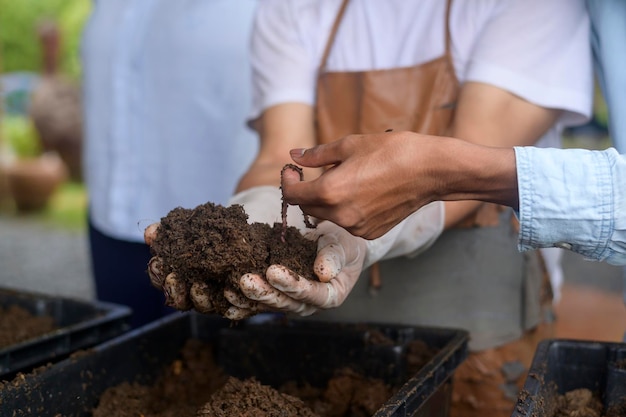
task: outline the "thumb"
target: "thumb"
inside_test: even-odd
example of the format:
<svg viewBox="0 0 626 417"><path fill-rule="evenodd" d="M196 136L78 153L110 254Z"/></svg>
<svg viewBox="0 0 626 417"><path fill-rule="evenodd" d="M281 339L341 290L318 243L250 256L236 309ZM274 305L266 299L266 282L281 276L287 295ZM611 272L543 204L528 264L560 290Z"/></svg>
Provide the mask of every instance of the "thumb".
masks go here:
<svg viewBox="0 0 626 417"><path fill-rule="evenodd" d="M346 262L345 251L343 247L339 242L336 234L323 234L318 241L318 246L319 250L314 263L314 272L321 282L329 282L339 274Z"/></svg>
<svg viewBox="0 0 626 417"><path fill-rule="evenodd" d="M347 268L356 271L362 268L366 252L366 244L364 239L352 235L347 231L339 226L329 221L323 221L317 225L317 228L306 234L307 238L314 239L318 236L318 252L314 264L314 271L321 282L329 282L336 277Z"/></svg>

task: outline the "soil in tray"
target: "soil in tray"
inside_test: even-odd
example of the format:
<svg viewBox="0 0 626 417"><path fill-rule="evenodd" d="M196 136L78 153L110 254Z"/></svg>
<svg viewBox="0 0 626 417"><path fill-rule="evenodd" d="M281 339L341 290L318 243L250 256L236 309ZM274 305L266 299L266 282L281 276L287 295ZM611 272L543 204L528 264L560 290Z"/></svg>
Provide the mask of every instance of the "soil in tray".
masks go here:
<svg viewBox="0 0 626 417"><path fill-rule="evenodd" d="M338 369L325 388L303 386L290 382L277 389L261 384L254 378L242 380L227 375L215 364L210 345L191 338L182 349L180 358L167 366L154 384L150 386L133 383L124 383L106 390L101 397L98 405L93 412L93 417L196 417L228 417L232 416L253 417L371 417L391 396L396 388L388 386L383 380L365 377L349 368ZM420 341L415 341L409 350L409 371L420 369L431 359L435 352Z"/></svg>
<svg viewBox="0 0 626 417"><path fill-rule="evenodd" d="M621 402L605 411L602 402L598 396L588 389L583 388L569 391L564 394L557 397L557 405L554 417L621 417L626 416L626 398Z"/></svg>
<svg viewBox="0 0 626 417"><path fill-rule="evenodd" d="M317 280L313 271L313 264L316 256L317 242L304 238L296 227L284 227L279 222L272 225L261 223L248 224L247 215L241 205L234 205L226 207L208 202L192 209L176 208L161 219L156 238L150 244L153 260L159 259L160 282L151 281L157 288L161 288L166 277L171 273L175 273L181 285L185 286L187 294L194 283L202 285L202 291L210 301L208 309L196 307L201 313L216 313L223 315L231 305L224 297L224 289L229 288L239 293L238 279L246 273L257 273L263 276L267 267L273 264L282 264L307 279ZM173 307L183 310L194 307L191 300L186 300L181 304L172 303L166 291L166 302Z"/></svg>
<svg viewBox="0 0 626 417"><path fill-rule="evenodd" d="M35 316L25 309L16 305L11 305L6 308L0 307L0 349L41 336L58 328L55 323L53 318L49 316Z"/></svg>

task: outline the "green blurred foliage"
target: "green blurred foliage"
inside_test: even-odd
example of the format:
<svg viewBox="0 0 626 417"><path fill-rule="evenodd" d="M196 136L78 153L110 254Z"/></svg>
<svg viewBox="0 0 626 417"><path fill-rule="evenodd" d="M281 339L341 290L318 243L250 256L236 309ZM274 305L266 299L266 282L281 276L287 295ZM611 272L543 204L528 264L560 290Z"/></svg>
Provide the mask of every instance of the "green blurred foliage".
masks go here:
<svg viewBox="0 0 626 417"><path fill-rule="evenodd" d="M594 116L597 122L601 124L602 126L607 127L608 125L608 109L600 88L596 85L594 93L594 101L593 110Z"/></svg>
<svg viewBox="0 0 626 417"><path fill-rule="evenodd" d="M57 21L61 30L62 38L62 47L60 63L60 71L72 78L78 78L80 74L79 46L83 26L91 10L92 0L0 0L0 50L3 72L24 71L40 72L42 62L40 46L36 31L37 24L43 19L52 19Z"/></svg>
<svg viewBox="0 0 626 417"><path fill-rule="evenodd" d="M42 143L37 131L32 121L29 117L19 116L4 116L0 124L1 130L1 135L9 152L17 157L21 159L35 157L41 154L42 150Z"/></svg>

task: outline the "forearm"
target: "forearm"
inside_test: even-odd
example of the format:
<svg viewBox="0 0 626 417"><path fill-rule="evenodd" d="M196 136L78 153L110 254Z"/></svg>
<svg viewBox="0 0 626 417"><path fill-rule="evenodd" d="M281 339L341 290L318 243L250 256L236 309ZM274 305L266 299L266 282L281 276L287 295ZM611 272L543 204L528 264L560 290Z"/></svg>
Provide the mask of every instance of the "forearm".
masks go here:
<svg viewBox="0 0 626 417"><path fill-rule="evenodd" d="M248 171L242 176L236 190L238 192L257 186L267 185L280 186L280 173L284 165L292 162L288 150L295 148L307 148L315 145L315 141L313 117L313 110L311 106L300 103L285 103L268 108L255 123L255 128L258 132L260 141L259 152ZM305 178L314 178L320 173L317 169L305 169Z"/></svg>
<svg viewBox="0 0 626 417"><path fill-rule="evenodd" d="M442 179L438 198L445 201L454 201L471 200L496 203L506 205L517 209L518 205L517 176L515 154L513 148L496 148L477 145L454 139L442 139L440 153L441 162L436 164L441 167L439 174Z"/></svg>
<svg viewBox="0 0 626 417"><path fill-rule="evenodd" d="M554 123L560 114L558 110L544 108L525 101L509 92L487 84L468 82L462 88L450 136L476 144L491 147L491 149L483 149L479 155L472 155L473 149L464 150L456 159L471 164L467 168L479 176L473 180L487 187L485 194L476 196L486 201L515 205L515 193L507 192L511 177L500 179L496 176L507 172L515 156L510 155L502 161L506 152L493 148L509 148L513 146L524 146L534 144ZM467 200L446 203L446 227L451 227L465 219L479 208L481 203ZM450 191L462 194L465 190L458 188ZM476 195L475 190L470 190L472 195ZM459 200L458 195L454 195L454 200Z"/></svg>
<svg viewBox="0 0 626 417"><path fill-rule="evenodd" d="M439 183L433 194L433 199L452 202L469 200L501 204L518 209L517 177L514 148L498 148L472 144L458 139L446 138L439 138L437 147L433 149L436 153L430 153L433 169L430 175L433 179L433 183Z"/></svg>

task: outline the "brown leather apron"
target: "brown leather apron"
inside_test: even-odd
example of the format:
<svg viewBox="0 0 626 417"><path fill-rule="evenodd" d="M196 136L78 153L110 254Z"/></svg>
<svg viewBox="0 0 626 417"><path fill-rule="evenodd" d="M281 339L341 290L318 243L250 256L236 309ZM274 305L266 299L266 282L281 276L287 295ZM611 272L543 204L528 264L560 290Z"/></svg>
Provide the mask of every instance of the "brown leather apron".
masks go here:
<svg viewBox="0 0 626 417"><path fill-rule="evenodd" d="M389 129L400 131L405 130L434 135L445 135L453 119L455 103L458 97L459 85L452 63L450 48L450 35L447 24L450 7L450 0L446 9L446 23L445 52L443 56L416 66L381 70L348 72L326 72L326 64L342 18L349 1L344 0L332 28L320 65L316 93L316 123L318 143L327 143L338 139L349 134L360 133L379 133Z"/></svg>
<svg viewBox="0 0 626 417"><path fill-rule="evenodd" d="M525 368L530 365L538 337L536 328L540 321L541 309L539 298L544 280L534 253L519 254L516 247L517 236L510 212L495 212L482 223L491 227L458 228L446 231L427 252L413 259L397 258L379 263L383 278L375 297L371 292L365 272L343 305L336 309L320 312L314 318L341 321L390 322L458 328L470 331L470 357L458 370L454 385L452 416L510 416L515 398L515 386L523 382L525 374L517 375L515 379L503 379L503 367L519 361ZM460 87L453 67L449 26L450 0L446 4L445 53L440 57L416 66L381 70L345 72L328 72L325 67L349 1L344 0L333 25L321 61L317 84L316 117L317 139L319 143L326 143L354 133L379 133L389 129L406 130L435 135L445 135L449 132ZM477 226L476 217L472 217L464 226Z"/></svg>

